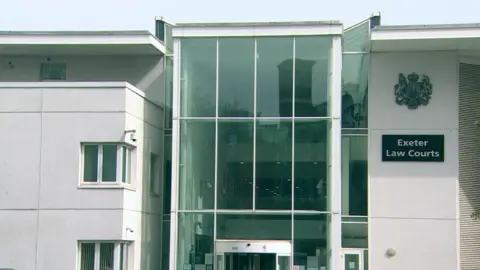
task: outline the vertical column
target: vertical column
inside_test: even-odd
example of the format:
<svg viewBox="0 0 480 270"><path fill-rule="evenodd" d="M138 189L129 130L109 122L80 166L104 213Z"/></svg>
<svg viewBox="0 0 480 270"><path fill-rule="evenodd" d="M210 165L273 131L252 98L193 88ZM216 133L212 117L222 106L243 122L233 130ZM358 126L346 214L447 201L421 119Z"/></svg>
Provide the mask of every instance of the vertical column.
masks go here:
<svg viewBox="0 0 480 270"><path fill-rule="evenodd" d="M181 45L180 41L177 37L174 41L173 74L172 112L172 170L171 175L172 179L171 184L171 203L170 240L169 269L176 269L177 258L178 220L178 197L179 155L180 131L179 120L181 99L180 98L181 74Z"/></svg>
<svg viewBox="0 0 480 270"><path fill-rule="evenodd" d="M329 167L330 173L329 195L330 215L329 242L329 269L341 269L341 259L340 255L341 249L341 181L341 107L342 69L342 43L341 36L333 36L329 74L330 80L330 99L332 119L330 133L330 163Z"/></svg>
<svg viewBox="0 0 480 270"><path fill-rule="evenodd" d="M350 137L343 137L342 140L342 145L341 158L342 162L341 164L342 172L341 170L342 188L342 192L341 196L342 200L342 212L345 216L349 214L349 189L350 163L349 165L350 157Z"/></svg>

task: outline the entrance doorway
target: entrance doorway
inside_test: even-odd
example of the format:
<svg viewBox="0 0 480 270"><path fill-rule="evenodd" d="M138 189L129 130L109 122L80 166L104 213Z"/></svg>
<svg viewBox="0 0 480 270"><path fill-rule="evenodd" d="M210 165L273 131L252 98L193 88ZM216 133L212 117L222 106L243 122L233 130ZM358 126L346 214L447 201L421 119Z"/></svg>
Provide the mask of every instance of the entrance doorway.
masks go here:
<svg viewBox="0 0 480 270"><path fill-rule="evenodd" d="M239 241L220 241L222 240L216 242L216 270L290 270L291 262L291 243L287 241L247 241L243 240Z"/></svg>
<svg viewBox="0 0 480 270"><path fill-rule="evenodd" d="M365 269L364 268L364 261L363 250L361 249L343 249L341 254L342 260L342 270L367 270Z"/></svg>

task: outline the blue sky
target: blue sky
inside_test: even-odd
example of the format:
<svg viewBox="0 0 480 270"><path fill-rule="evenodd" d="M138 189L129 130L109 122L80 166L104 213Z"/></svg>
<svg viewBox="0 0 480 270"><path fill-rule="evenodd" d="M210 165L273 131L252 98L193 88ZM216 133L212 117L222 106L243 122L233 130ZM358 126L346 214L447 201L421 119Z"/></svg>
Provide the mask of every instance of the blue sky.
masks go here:
<svg viewBox="0 0 480 270"><path fill-rule="evenodd" d="M299 0L289 1L267 0L156 0L84 0L80 1L58 0L16 0L3 2L0 11L0 30L141 30L148 30L153 31L155 16L163 16L171 22L260 21L324 20L340 20L347 26L366 18L373 12L378 11L382 13L382 24L438 24L461 23L475 23L480 22L478 11L480 7L480 1L476 0L436 1L396 0L367 0L355 1L335 0L330 2L323 0Z"/></svg>

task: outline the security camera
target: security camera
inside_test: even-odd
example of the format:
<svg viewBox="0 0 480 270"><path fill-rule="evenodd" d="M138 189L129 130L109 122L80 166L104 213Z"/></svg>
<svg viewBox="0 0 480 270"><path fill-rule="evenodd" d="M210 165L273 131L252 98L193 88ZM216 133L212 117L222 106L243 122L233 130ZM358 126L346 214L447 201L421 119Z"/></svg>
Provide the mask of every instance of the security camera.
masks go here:
<svg viewBox="0 0 480 270"><path fill-rule="evenodd" d="M136 130L134 129L130 130L126 130L125 133L126 134L130 134L130 141L131 139L134 143L135 142L137 141Z"/></svg>
<svg viewBox="0 0 480 270"><path fill-rule="evenodd" d="M131 133L130 138L134 143L135 141L136 143L137 139L136 133Z"/></svg>

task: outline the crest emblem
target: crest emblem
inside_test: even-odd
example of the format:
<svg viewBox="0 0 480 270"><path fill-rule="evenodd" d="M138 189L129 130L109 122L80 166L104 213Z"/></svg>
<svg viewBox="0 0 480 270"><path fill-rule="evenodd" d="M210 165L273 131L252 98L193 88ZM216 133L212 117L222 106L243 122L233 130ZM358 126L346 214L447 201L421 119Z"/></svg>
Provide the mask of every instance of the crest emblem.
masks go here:
<svg viewBox="0 0 480 270"><path fill-rule="evenodd" d="M397 104L402 106L405 105L409 109L416 109L420 106L426 106L431 98L432 90L432 85L428 76L422 75L421 81L419 75L415 73L411 73L406 77L400 72L398 79L398 83L394 87L395 100Z"/></svg>

